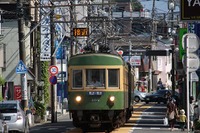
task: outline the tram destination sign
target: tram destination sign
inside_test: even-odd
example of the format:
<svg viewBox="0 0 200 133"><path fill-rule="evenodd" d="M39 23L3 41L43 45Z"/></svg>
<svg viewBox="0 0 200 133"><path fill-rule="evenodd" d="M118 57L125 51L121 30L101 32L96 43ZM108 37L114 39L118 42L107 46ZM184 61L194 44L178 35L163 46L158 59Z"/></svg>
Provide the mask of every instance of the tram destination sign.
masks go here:
<svg viewBox="0 0 200 133"><path fill-rule="evenodd" d="M89 35L89 28L73 28L73 36L76 37L84 37Z"/></svg>
<svg viewBox="0 0 200 133"><path fill-rule="evenodd" d="M200 20L200 11L199 13L200 5L200 1L198 0L181 0L180 4L182 5L180 5L181 9L181 20L189 21L194 20L194 21L196 20Z"/></svg>

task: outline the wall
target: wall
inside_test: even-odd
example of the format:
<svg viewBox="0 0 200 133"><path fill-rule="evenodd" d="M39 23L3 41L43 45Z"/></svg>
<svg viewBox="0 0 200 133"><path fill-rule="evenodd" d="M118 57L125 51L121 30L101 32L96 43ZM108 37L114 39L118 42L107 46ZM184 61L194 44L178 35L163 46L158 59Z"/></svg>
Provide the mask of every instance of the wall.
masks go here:
<svg viewBox="0 0 200 133"><path fill-rule="evenodd" d="M16 67L18 64L20 59L19 58L19 48L18 29L18 24L17 20L13 19L5 19L2 24L2 28L1 26L3 38L1 42L5 44L5 52L4 50L5 55L4 68L2 68L2 75L6 82L13 83L13 87L8 89L13 89L14 85L21 85L20 74L16 74ZM30 68L30 42L29 36L25 41L26 61L27 70L29 66ZM27 27L23 30L25 30L25 35L29 32L29 28ZM27 76L27 80L30 80L30 77L28 73Z"/></svg>

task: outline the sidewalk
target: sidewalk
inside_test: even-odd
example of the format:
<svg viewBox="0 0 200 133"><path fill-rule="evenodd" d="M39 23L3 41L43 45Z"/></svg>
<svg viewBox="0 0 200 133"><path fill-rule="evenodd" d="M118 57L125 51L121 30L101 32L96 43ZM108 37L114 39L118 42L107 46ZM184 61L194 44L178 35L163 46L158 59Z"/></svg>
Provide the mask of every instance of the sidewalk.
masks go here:
<svg viewBox="0 0 200 133"><path fill-rule="evenodd" d="M67 112L64 114L58 113L57 116L57 122L62 121L68 119L69 119L69 113ZM46 121L44 121L39 123L35 123L30 127L38 126L36 125L41 125L47 123L51 123L51 115L48 115Z"/></svg>

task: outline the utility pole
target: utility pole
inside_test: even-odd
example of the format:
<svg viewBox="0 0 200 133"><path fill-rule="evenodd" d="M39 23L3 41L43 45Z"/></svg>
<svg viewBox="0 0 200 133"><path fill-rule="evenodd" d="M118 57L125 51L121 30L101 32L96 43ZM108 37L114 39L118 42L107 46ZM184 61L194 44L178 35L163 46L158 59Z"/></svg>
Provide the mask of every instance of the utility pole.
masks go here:
<svg viewBox="0 0 200 133"><path fill-rule="evenodd" d="M171 12L171 29L170 36L172 39L172 43L171 47L172 51L172 62L171 75L172 89L172 95L176 94L175 93L175 88L176 84L175 77L175 71L174 69L175 65L175 59L174 61L175 56L174 58L175 47L173 34L174 22L173 23L174 16L173 12L175 8L175 1L173 0L169 0L168 3L168 8Z"/></svg>
<svg viewBox="0 0 200 133"><path fill-rule="evenodd" d="M173 10L175 9L171 9L171 17L172 15L171 20L171 35L173 39L172 54L172 80L171 78L172 82L172 92L174 96L175 92L175 88L176 84L175 77L175 69L174 71L175 67L175 59L174 61L175 56L174 58L175 47L173 34L174 22L173 21L174 17Z"/></svg>
<svg viewBox="0 0 200 133"><path fill-rule="evenodd" d="M33 51L33 65L35 78L35 82L37 82L38 80L38 57L37 56L38 52L37 48L38 50L38 34L37 36L38 32L38 28L36 28L34 32L34 40L36 40L32 42L34 42L33 49L34 53ZM38 21L38 4L39 3L35 2L35 8L36 6L35 11L35 21L34 19L35 23L34 23L35 25ZM34 83L34 89L36 95L37 93L37 87L36 83ZM36 98L35 100L37 100Z"/></svg>
<svg viewBox="0 0 200 133"><path fill-rule="evenodd" d="M55 65L56 63L56 61L55 56L53 56L55 49L54 39L55 35L55 28L53 20L54 12L54 5L52 2L52 6L50 16L50 25L51 41L51 65ZM57 121L57 110L56 105L57 101L55 93L56 94L57 94L55 85L51 85L51 121L52 123L56 123Z"/></svg>
<svg viewBox="0 0 200 133"><path fill-rule="evenodd" d="M73 56L74 54L74 44L73 43L74 39L73 35L74 21L74 12L73 14L74 10L74 7L72 5L74 4L73 1L70 1L71 6L70 7L70 50L71 48L70 52L70 56Z"/></svg>
<svg viewBox="0 0 200 133"><path fill-rule="evenodd" d="M153 0L152 13L152 25L151 38L150 42L154 43L155 41L155 19L154 21L155 13L155 0ZM148 78L149 76L148 85L148 91L149 93L152 89L152 58L153 57L149 56L149 74ZM153 43L150 47L151 51L152 49L152 47Z"/></svg>
<svg viewBox="0 0 200 133"><path fill-rule="evenodd" d="M25 42L23 40L25 32L24 34L24 28L25 22L23 16L24 18L24 12L22 0L17 0L17 6L18 22L18 29L19 45L19 50L20 60L22 60L25 65L26 63L26 54L25 49L26 51ZM21 78L22 95L22 105L24 110L28 108L28 104L27 89L27 83L26 74L20 74Z"/></svg>

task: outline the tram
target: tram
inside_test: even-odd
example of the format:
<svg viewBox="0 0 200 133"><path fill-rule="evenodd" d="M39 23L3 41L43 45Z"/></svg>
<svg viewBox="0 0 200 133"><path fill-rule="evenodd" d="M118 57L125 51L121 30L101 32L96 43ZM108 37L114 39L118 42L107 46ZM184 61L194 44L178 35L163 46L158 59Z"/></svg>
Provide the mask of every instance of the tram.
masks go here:
<svg viewBox="0 0 200 133"><path fill-rule="evenodd" d="M71 57L68 63L68 108L73 121L74 127L79 127L83 129L90 128L105 128L111 130L118 127L122 126L132 115L133 107L131 101L131 93L133 84L134 76L131 66L126 63L121 56L113 54L107 53L88 53L76 55Z"/></svg>

